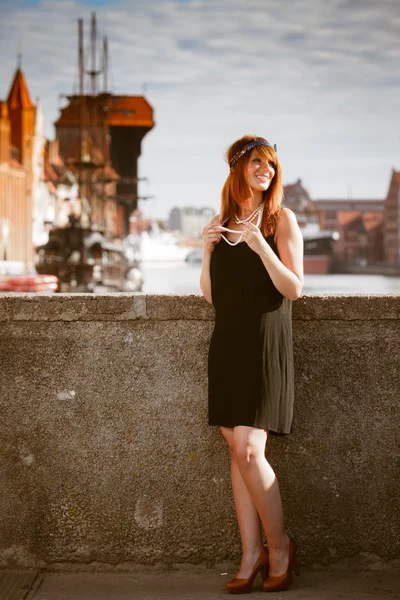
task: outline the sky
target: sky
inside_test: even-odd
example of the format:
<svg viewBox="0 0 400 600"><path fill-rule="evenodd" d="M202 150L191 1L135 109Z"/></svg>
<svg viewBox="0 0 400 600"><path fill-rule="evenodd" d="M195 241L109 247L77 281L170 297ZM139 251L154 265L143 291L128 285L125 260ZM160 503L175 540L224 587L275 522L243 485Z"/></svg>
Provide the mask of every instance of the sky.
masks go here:
<svg viewBox="0 0 400 600"><path fill-rule="evenodd" d="M48 138L54 138L53 124L65 102L61 96L77 90L77 18L84 18L87 38L91 11L96 10L100 36L108 35L111 72L109 77L111 92L118 94L144 95L153 107L156 127L143 139L139 175L148 178L148 183L141 183L140 194L154 196L153 200L142 201L139 206L150 216L165 219L173 206L210 206L218 211L221 188L229 171L224 156L229 145L244 134L255 134L277 144L285 185L301 179L313 199L328 198L385 198L393 168L400 171L400 0L190 0L0 0L0 98L6 98L15 71L18 53L22 52L22 65L33 100L39 97L44 111Z"/></svg>

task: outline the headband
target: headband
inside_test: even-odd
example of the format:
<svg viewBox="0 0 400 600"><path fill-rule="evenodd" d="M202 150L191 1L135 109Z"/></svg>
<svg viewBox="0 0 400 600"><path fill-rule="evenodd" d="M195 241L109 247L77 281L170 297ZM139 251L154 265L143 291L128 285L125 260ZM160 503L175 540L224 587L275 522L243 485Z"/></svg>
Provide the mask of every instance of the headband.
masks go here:
<svg viewBox="0 0 400 600"><path fill-rule="evenodd" d="M275 152L277 152L277 148L276 144L272 145L268 141L264 140L257 140L252 142L251 142L245 146L240 151L236 153L229 163L230 168L232 168L235 163L246 153L257 146L266 146L271 147L273 148Z"/></svg>

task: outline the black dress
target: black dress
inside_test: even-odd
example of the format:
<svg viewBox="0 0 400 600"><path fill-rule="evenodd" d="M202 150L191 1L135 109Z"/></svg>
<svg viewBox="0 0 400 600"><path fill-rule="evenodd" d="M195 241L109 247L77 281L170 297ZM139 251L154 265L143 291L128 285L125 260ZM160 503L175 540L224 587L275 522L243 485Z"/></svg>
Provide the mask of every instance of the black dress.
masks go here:
<svg viewBox="0 0 400 600"><path fill-rule="evenodd" d="M208 360L208 425L231 427L242 425L265 429L278 434L291 434L294 393L294 381L291 313L292 303L276 289L260 257L244 241L232 247L222 239L216 246L212 254L210 267L212 299L216 315L215 325L210 344ZM279 257L273 234L265 239Z"/></svg>

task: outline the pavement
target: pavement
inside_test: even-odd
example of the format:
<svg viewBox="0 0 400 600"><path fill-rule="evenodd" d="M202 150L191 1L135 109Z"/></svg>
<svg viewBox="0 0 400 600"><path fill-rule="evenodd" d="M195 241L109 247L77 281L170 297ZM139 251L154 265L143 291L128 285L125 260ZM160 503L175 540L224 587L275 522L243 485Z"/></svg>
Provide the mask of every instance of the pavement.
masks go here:
<svg viewBox="0 0 400 600"><path fill-rule="evenodd" d="M183 600L208 599L213 600L226 599L230 596L224 589L225 582L231 578L233 574L223 574L215 570L197 570L129 572L63 572L0 572L0 582L5 582L8 576L8 595L4 586L0 586L0 600L127 600L138 599L142 600L175 599ZM275 600L400 600L400 573L376 571L305 571L295 578L292 588L288 591L265 594L261 588L261 575L257 576L251 597ZM19 590L13 589L11 584L13 576Z"/></svg>

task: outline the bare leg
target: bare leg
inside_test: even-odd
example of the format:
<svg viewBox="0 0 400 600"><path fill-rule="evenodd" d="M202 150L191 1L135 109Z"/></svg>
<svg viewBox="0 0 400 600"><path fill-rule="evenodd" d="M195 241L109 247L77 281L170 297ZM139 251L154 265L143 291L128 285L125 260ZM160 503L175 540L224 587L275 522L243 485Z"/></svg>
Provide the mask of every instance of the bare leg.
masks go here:
<svg viewBox="0 0 400 600"><path fill-rule="evenodd" d="M243 554L239 570L236 575L237 578L245 578L249 577L262 549L261 526L261 520L244 481L239 470L233 446L233 429L221 427L221 431L229 446L231 459L231 474L233 495L242 545L242 550Z"/></svg>
<svg viewBox="0 0 400 600"><path fill-rule="evenodd" d="M288 556L289 540L284 530L284 520L282 504L278 481L273 470L265 458L265 446L268 434L265 430L242 426L233 428L233 447L238 469L262 522L267 538L270 556L270 575L275 576L283 574L288 569Z"/></svg>

